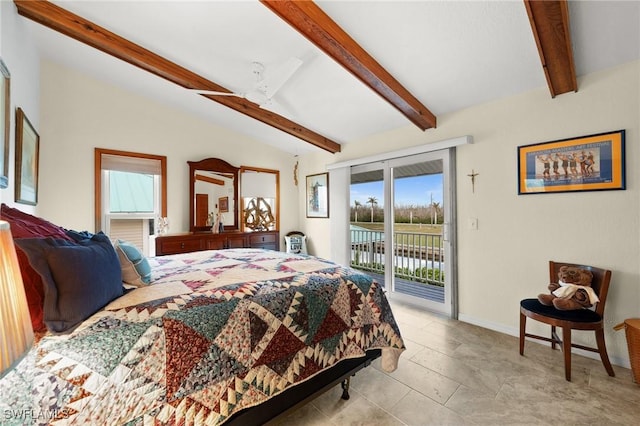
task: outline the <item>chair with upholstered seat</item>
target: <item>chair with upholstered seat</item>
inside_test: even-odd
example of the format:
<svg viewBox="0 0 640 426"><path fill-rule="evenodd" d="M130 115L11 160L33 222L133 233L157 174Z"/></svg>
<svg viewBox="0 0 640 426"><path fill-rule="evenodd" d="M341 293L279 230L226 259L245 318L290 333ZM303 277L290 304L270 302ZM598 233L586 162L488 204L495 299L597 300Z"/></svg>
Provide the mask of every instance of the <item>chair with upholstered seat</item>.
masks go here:
<svg viewBox="0 0 640 426"><path fill-rule="evenodd" d="M524 355L524 349L525 337L551 342L552 349L556 349L556 344L560 345L564 355L565 377L567 381L571 381L571 347L599 353L602 362L610 377L616 376L609 360L605 344L604 327L604 310L611 277L611 271L590 266L549 261L550 282L558 282L558 270L564 265L573 266L589 270L594 275L591 286L595 291L599 299L598 303L590 309L566 310L559 310L552 306L547 306L541 303L536 299L525 299L520 302L520 355ZM572 330L580 330L595 331L597 348L571 343ZM526 333L526 317L551 325L551 338ZM557 335L556 328L562 329L562 339Z"/></svg>

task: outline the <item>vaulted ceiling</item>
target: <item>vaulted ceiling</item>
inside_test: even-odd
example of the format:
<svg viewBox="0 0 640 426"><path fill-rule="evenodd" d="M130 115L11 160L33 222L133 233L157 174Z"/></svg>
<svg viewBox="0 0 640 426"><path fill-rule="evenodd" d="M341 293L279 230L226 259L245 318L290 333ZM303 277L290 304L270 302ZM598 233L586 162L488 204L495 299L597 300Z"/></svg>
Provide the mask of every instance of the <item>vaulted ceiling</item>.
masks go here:
<svg viewBox="0 0 640 426"><path fill-rule="evenodd" d="M548 85L549 97L579 90L578 76L640 58L640 2L490 1L423 1L419 2L341 1L298 2L286 1L73 1L39 2L15 0L19 13L26 17L43 56L101 79L192 113L298 155L318 149L337 152L344 143L403 126L412 126L421 133L437 126L437 115ZM302 60L302 65L287 79L267 106L251 96L238 97L201 94L187 89L248 93L257 86L251 63L264 63L264 77L294 56Z"/></svg>

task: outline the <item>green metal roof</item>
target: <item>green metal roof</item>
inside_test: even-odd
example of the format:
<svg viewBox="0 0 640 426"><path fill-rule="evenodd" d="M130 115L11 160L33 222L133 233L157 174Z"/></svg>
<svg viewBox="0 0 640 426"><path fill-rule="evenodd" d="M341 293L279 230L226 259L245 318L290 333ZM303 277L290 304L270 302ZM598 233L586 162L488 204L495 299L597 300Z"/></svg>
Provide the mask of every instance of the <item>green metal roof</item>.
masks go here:
<svg viewBox="0 0 640 426"><path fill-rule="evenodd" d="M109 171L110 183L110 211L114 213L149 212L154 212L154 176L146 174L116 171Z"/></svg>

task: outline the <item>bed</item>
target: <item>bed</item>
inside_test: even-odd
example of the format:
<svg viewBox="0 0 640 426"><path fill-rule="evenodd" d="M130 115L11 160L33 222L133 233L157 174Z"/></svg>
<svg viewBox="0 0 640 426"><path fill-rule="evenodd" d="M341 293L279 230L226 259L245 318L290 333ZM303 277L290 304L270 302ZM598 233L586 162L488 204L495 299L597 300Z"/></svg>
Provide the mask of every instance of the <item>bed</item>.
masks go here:
<svg viewBox="0 0 640 426"><path fill-rule="evenodd" d="M150 269L149 283L125 291L101 309L64 333L46 333L15 369L0 379L0 414L4 424L37 424L260 424L301 401L347 378L379 356L384 370L393 371L405 346L382 288L367 275L320 258L259 249L229 249L147 258Z"/></svg>

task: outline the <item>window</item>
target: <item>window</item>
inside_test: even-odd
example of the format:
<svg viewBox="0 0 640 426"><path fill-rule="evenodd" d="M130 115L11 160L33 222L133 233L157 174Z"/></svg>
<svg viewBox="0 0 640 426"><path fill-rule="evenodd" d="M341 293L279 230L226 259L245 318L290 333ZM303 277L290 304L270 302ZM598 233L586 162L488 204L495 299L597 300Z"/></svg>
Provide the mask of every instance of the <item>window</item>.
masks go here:
<svg viewBox="0 0 640 426"><path fill-rule="evenodd" d="M133 243L147 255L154 254L154 247L149 238L155 231L155 222L157 217L166 217L166 157L146 154L108 150L96 148L95 153L96 180L95 185L96 202L95 209L96 230L102 230L113 240L120 239Z"/></svg>

